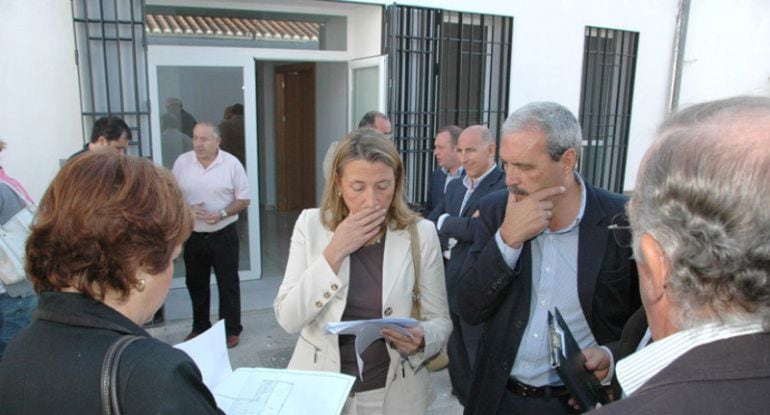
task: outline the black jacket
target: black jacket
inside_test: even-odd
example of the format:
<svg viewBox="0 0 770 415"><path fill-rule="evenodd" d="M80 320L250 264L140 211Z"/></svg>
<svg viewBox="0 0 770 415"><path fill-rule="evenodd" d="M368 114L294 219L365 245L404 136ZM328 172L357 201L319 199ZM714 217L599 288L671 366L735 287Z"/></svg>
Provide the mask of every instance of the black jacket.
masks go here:
<svg viewBox="0 0 770 415"><path fill-rule="evenodd" d="M480 216L476 223L476 236L460 277L457 291L460 316L471 324L485 324L465 414L493 414L497 413L529 317L532 286L530 240L525 243L516 265L511 269L504 261L493 237L503 222L508 195L507 189L489 194L480 203ZM577 285L579 301L587 322L597 342L603 344L618 340L625 322L640 306L637 272L630 248L620 246L607 228L622 213L627 199L621 195L613 194L586 184L586 207L579 226Z"/></svg>
<svg viewBox="0 0 770 415"><path fill-rule="evenodd" d="M109 346L125 333L146 337L130 344L123 353L118 369L118 394L120 407L123 414L221 414L212 395L202 382L199 370L185 353L150 337L148 333L114 309L77 293L41 293L34 322L11 341L0 365L0 406L3 414L101 414L100 373L103 359Z"/></svg>

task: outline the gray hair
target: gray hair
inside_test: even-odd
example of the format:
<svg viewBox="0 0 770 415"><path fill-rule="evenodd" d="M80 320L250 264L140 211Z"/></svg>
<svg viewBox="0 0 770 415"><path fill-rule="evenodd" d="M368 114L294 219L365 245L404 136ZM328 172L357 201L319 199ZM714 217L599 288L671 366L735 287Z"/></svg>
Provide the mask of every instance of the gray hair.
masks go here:
<svg viewBox="0 0 770 415"><path fill-rule="evenodd" d="M636 188L629 206L636 258L640 261L639 238L647 232L657 240L670 264L668 291L676 304L677 314L669 316L674 324L682 329L713 321L762 320L766 329L770 329L770 113L770 99L755 97L738 97L691 106L671 116L658 130L657 138L645 156L639 171Z"/></svg>
<svg viewBox="0 0 770 415"><path fill-rule="evenodd" d="M548 137L548 152L552 160L558 161L567 149L573 148L576 153L576 162L580 161L582 150L582 134L580 126L576 118L568 109L561 105L553 102L532 102L518 109L509 116L504 123L502 129L503 136L523 131L540 131Z"/></svg>
<svg viewBox="0 0 770 415"><path fill-rule="evenodd" d="M196 126L200 125L204 125L212 128L213 135L217 138L221 138L221 134L220 129L217 125L210 121L199 121L194 125Z"/></svg>

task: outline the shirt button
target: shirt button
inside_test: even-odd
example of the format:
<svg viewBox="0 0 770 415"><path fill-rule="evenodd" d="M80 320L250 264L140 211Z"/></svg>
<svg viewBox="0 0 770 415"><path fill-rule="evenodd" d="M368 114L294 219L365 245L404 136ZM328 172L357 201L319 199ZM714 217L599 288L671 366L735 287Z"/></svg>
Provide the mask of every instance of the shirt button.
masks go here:
<svg viewBox="0 0 770 415"><path fill-rule="evenodd" d="M541 299L540 303L542 306L546 306L546 301L542 300Z"/></svg>
<svg viewBox="0 0 770 415"><path fill-rule="evenodd" d="M389 307L384 310L384 314L385 316L389 316L391 315L393 311L391 307Z"/></svg>
<svg viewBox="0 0 770 415"><path fill-rule="evenodd" d="M547 267L545 268L546 272L550 272L550 267Z"/></svg>
<svg viewBox="0 0 770 415"><path fill-rule="evenodd" d="M336 291L338 289L338 285L336 284L331 284L331 290Z"/></svg>
<svg viewBox="0 0 770 415"><path fill-rule="evenodd" d="M538 333L534 333L533 336L535 338L539 338L539 334Z"/></svg>
<svg viewBox="0 0 770 415"><path fill-rule="evenodd" d="M322 308L323 304L319 301L317 301L316 300L315 305L317 308Z"/></svg>
<svg viewBox="0 0 770 415"><path fill-rule="evenodd" d="M328 292L324 292L323 297L326 299L330 298L331 294Z"/></svg>

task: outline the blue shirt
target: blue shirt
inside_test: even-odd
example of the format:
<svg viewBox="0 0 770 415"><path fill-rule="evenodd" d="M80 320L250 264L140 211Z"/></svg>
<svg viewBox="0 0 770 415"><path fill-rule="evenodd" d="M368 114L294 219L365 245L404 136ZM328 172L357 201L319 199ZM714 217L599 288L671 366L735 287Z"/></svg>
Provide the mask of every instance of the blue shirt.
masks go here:
<svg viewBox="0 0 770 415"><path fill-rule="evenodd" d="M574 221L564 228L554 231L547 228L530 241L532 265L532 284L529 319L518 350L510 375L527 384L537 386L562 384L559 377L550 365L547 331L547 312L557 306L581 348L598 346L586 320L579 302L577 283L577 269L579 226L585 211L586 197L585 185L580 175L574 174L581 188L580 208ZM513 268L518 260L522 249L514 249L504 243L498 229L495 238L499 249L509 267Z"/></svg>

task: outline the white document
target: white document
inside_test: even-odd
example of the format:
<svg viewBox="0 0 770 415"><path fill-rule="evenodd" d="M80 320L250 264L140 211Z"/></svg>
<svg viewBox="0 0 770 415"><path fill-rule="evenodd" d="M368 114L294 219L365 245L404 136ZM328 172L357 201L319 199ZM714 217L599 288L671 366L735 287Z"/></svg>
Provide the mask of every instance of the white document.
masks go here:
<svg viewBox="0 0 770 415"><path fill-rule="evenodd" d="M192 339L176 345L174 347L179 349L185 351L196 364L201 372L203 379L203 383L211 390L233 372L230 362L226 346L224 320L220 320L209 329Z"/></svg>
<svg viewBox="0 0 770 415"><path fill-rule="evenodd" d="M300 371L281 369L255 368L239 368L213 391L218 407L230 415L269 415L320 414L337 415L342 411L350 390L355 382L354 377L338 373L314 371Z"/></svg>
<svg viewBox="0 0 770 415"><path fill-rule="evenodd" d="M351 334L356 336L355 343L356 356L359 373L359 378L363 379L363 369L364 363L361 356L366 349L375 341L384 338L380 331L384 328L388 328L411 337L413 336L405 329L417 326L419 322L412 318L385 318L381 319L361 320L346 321L335 323L327 322L325 326L325 334Z"/></svg>
<svg viewBox="0 0 770 415"><path fill-rule="evenodd" d="M337 415L341 412L355 380L352 376L330 372L301 371L284 369L254 368L240 368L232 370L226 347L224 321L220 320L211 328L193 339L173 346L184 351L193 359L202 373L203 381L213 394L219 408L227 414L244 415L283 415L304 414Z"/></svg>

